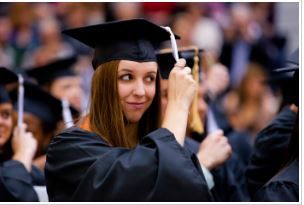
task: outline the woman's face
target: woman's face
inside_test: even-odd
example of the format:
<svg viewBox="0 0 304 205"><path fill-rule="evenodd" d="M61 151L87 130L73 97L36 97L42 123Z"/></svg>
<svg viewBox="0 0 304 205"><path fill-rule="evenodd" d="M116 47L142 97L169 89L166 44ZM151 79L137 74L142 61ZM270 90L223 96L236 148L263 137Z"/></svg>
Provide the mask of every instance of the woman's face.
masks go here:
<svg viewBox="0 0 304 205"><path fill-rule="evenodd" d="M0 104L0 147L1 147L7 142L10 137L13 127L13 117L12 119L13 111L13 107L11 103L4 103Z"/></svg>
<svg viewBox="0 0 304 205"><path fill-rule="evenodd" d="M82 82L80 77L76 76L68 76L66 77L61 77L55 80L52 84L50 89L50 93L59 99L66 98L71 105L75 108L80 111L82 106L82 99L83 95Z"/></svg>
<svg viewBox="0 0 304 205"><path fill-rule="evenodd" d="M156 89L157 65L155 62L137 62L125 60L121 60L118 67L118 88L119 96L125 118L131 123L137 123L141 118L145 111L148 109L152 102L155 95Z"/></svg>

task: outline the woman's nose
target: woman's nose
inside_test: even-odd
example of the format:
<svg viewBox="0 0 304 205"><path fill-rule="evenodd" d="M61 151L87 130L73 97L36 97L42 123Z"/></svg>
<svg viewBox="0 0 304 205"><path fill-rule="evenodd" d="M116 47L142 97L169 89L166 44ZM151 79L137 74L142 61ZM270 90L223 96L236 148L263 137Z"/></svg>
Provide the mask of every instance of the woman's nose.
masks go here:
<svg viewBox="0 0 304 205"><path fill-rule="evenodd" d="M140 81L136 81L138 82L135 84L134 92L133 93L138 96L142 96L145 95L145 87L144 82Z"/></svg>

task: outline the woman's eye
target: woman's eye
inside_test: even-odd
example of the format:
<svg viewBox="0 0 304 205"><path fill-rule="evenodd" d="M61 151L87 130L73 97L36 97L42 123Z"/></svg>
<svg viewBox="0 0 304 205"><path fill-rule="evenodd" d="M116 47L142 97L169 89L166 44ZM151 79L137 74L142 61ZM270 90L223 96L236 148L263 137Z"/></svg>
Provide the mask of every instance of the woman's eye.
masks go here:
<svg viewBox="0 0 304 205"><path fill-rule="evenodd" d="M146 76L146 81L149 82L154 82L155 80L155 76L148 76L147 78Z"/></svg>
<svg viewBox="0 0 304 205"><path fill-rule="evenodd" d="M119 78L122 80L127 81L131 80L131 75L129 74L125 74L127 75L123 75Z"/></svg>
<svg viewBox="0 0 304 205"><path fill-rule="evenodd" d="M4 111L0 113L0 116L4 119L9 119L7 118L11 117L11 112L7 111Z"/></svg>

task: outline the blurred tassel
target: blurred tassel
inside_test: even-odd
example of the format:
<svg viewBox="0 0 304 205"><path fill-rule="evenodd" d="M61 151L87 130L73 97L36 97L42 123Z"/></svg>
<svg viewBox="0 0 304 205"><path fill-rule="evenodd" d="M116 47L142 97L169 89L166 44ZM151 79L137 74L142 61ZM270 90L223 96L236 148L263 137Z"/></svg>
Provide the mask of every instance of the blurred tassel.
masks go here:
<svg viewBox="0 0 304 205"><path fill-rule="evenodd" d="M190 126L191 130L196 132L200 134L202 134L204 133L204 129L201 117L200 117L198 109L198 90L197 90L191 106L190 114L189 118L190 122ZM192 72L193 78L197 83L199 86L199 56L198 58L199 53L199 49L196 47L194 47L195 52L194 59L194 66L193 64Z"/></svg>
<svg viewBox="0 0 304 205"><path fill-rule="evenodd" d="M70 108L69 109L69 104L67 100L66 99L62 99L62 113L65 126L67 128L74 126L73 120Z"/></svg>

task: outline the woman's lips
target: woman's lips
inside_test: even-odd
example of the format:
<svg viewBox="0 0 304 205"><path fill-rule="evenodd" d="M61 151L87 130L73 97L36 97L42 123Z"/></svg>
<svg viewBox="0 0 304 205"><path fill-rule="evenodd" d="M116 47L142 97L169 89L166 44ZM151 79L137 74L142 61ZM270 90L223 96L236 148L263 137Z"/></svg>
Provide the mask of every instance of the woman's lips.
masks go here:
<svg viewBox="0 0 304 205"><path fill-rule="evenodd" d="M145 103L134 103L131 102L127 103L130 108L135 109L140 109L144 108Z"/></svg>

